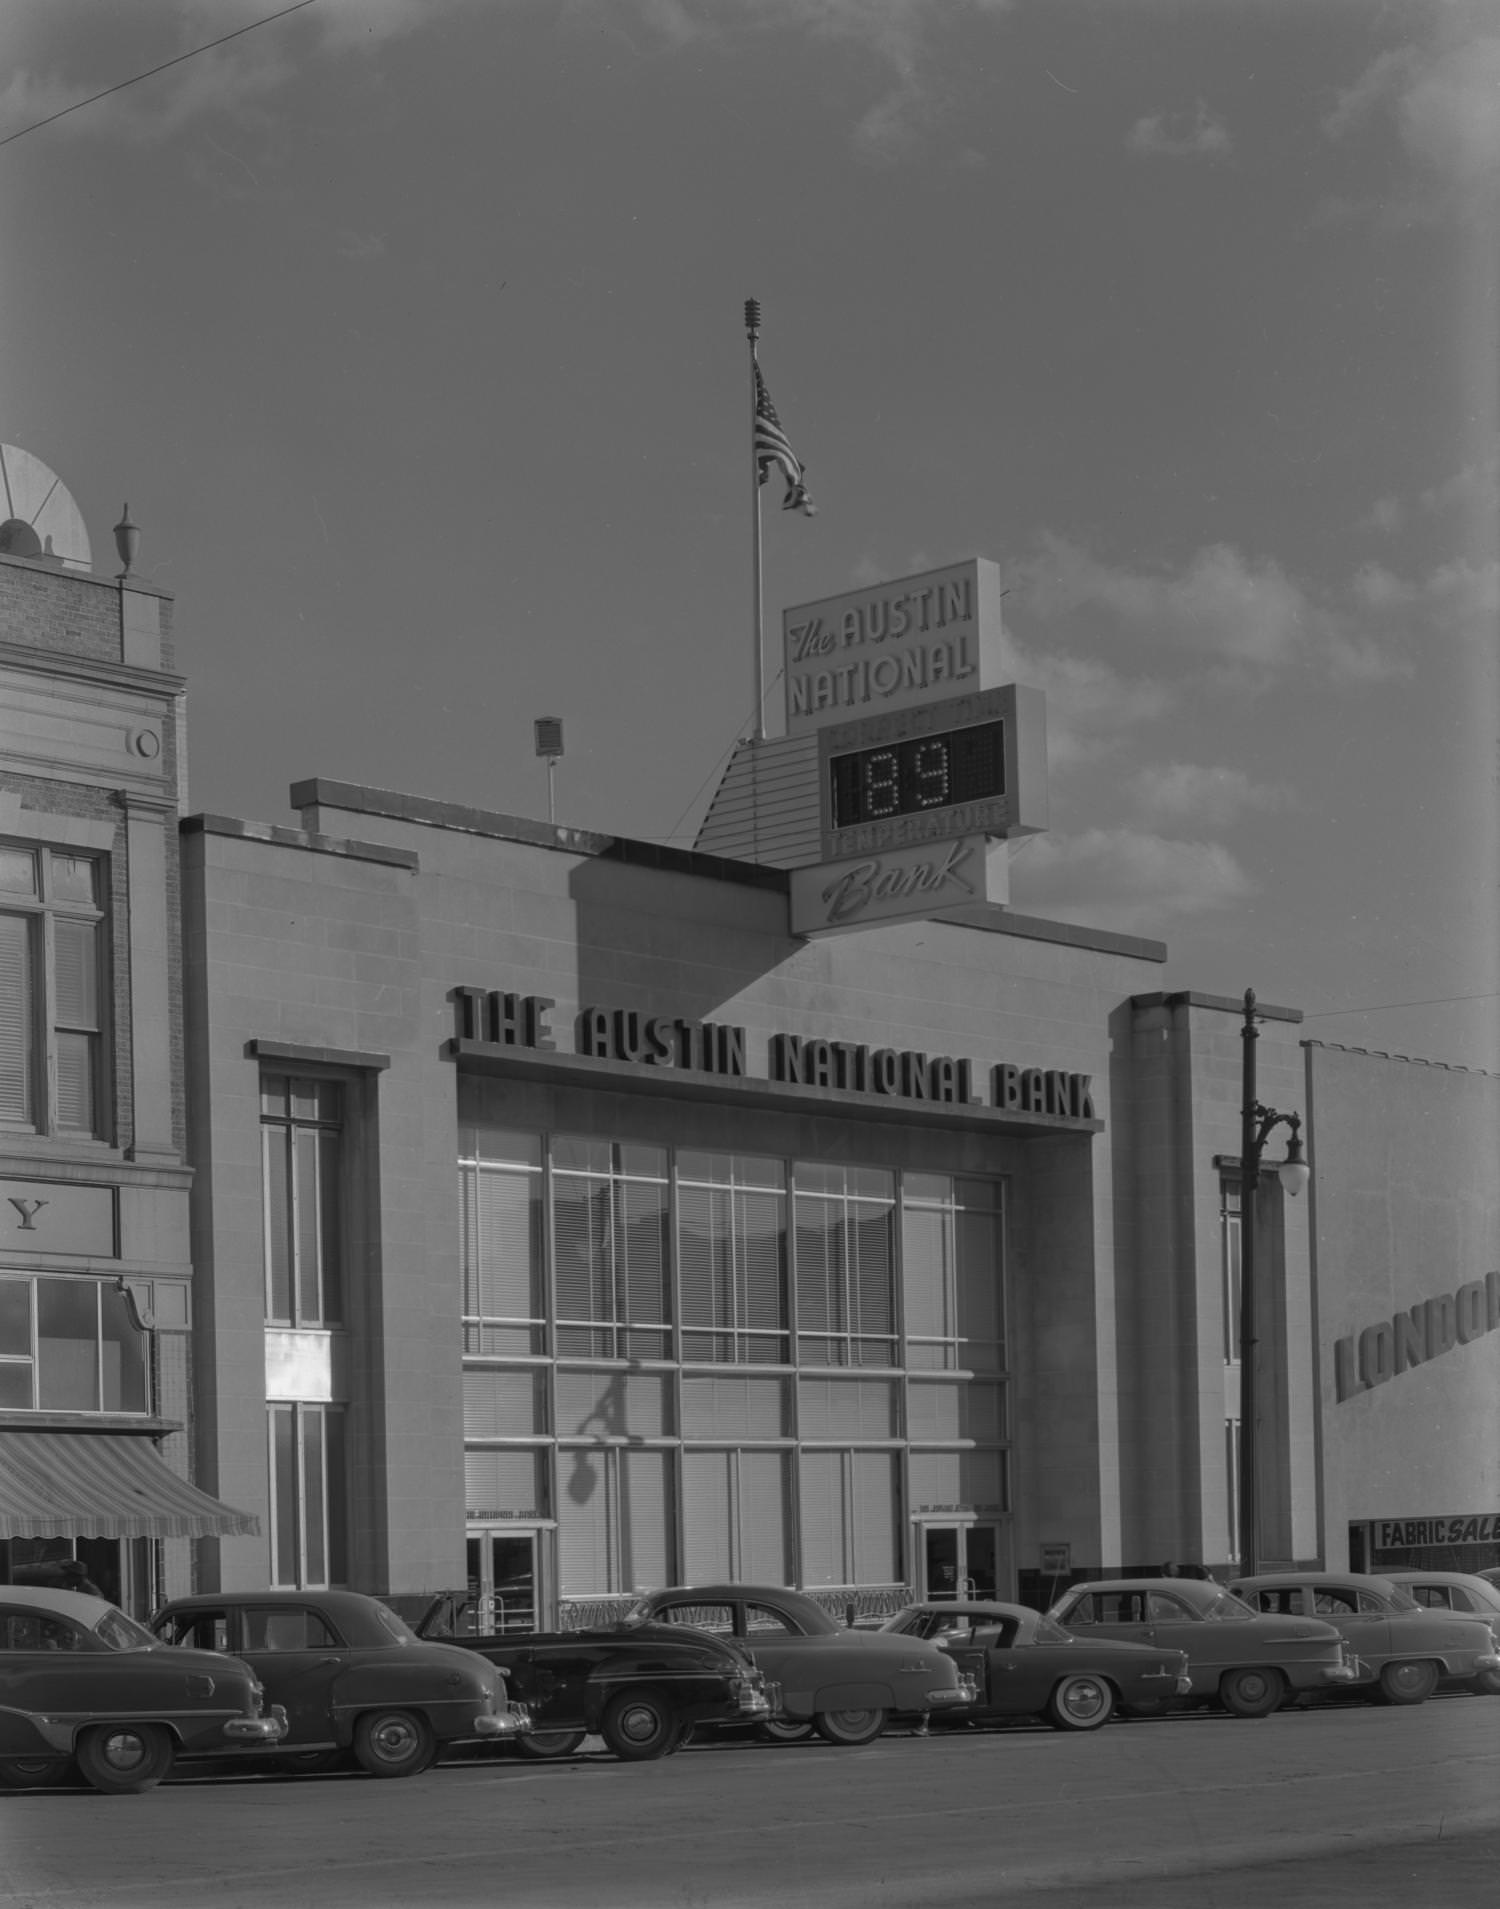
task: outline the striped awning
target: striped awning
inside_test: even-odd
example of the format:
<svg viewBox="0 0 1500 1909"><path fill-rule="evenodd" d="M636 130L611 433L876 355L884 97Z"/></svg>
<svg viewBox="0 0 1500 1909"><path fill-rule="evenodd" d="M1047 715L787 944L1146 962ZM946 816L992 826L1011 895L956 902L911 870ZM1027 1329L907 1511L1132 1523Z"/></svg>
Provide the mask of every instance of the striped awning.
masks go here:
<svg viewBox="0 0 1500 1909"><path fill-rule="evenodd" d="M171 1471L147 1438L129 1435L0 1430L0 1538L35 1537L169 1538L257 1534L259 1520L208 1495Z"/></svg>

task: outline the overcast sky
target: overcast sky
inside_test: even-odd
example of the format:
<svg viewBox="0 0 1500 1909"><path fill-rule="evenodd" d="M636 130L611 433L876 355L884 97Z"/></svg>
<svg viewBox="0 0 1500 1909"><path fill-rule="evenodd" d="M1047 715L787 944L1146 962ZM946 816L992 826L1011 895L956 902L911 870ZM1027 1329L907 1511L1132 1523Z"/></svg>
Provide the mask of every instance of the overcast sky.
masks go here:
<svg viewBox="0 0 1500 1909"><path fill-rule="evenodd" d="M763 301L762 367L820 514L766 513L766 611L976 555L1001 564L1013 674L1048 694L1053 827L1015 857L1016 908L1164 939L1167 985L1302 1007L1309 1036L1499 1068L1496 219L1500 204L1500 6L1482 0L315 0L0 147L0 437L50 464L79 500L106 575L122 500L144 532L139 568L177 596L178 663L190 682L191 807L285 823L289 783L316 774L545 817L532 718L565 719L558 819L687 846L750 705L750 532L745 297ZM0 138L277 10L269 0L5 0Z"/></svg>

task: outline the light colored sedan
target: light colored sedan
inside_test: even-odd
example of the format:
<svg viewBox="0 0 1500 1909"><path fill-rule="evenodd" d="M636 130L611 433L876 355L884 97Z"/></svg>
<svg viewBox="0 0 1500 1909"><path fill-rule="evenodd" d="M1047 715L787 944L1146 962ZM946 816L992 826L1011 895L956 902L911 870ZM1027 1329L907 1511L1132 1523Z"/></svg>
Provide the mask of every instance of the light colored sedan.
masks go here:
<svg viewBox="0 0 1500 1909"><path fill-rule="evenodd" d="M1459 1615L1482 1617L1489 1625L1496 1648L1500 1652L1500 1585L1482 1575L1457 1572L1402 1569L1383 1574L1409 1592L1423 1608L1453 1611ZM1500 1694L1500 1671L1483 1671L1469 1686L1479 1694Z"/></svg>
<svg viewBox="0 0 1500 1909"><path fill-rule="evenodd" d="M1194 1703L1216 1703L1236 1717L1261 1717L1271 1714L1293 1695L1347 1687L1357 1678L1337 1629L1320 1619L1262 1616L1214 1581L1147 1577L1111 1579L1075 1585L1053 1604L1047 1615L1080 1637L1101 1636L1184 1651L1189 1661Z"/></svg>
<svg viewBox="0 0 1500 1909"><path fill-rule="evenodd" d="M1390 1704L1411 1705L1424 1701L1442 1683L1472 1685L1479 1676L1500 1669L1495 1638L1483 1619L1423 1608L1407 1587L1384 1577L1322 1572L1265 1573L1234 1583L1234 1591L1261 1612L1312 1617L1336 1627L1357 1663L1360 1685Z"/></svg>
<svg viewBox="0 0 1500 1909"><path fill-rule="evenodd" d="M639 1598L624 1621L681 1624L736 1638L747 1648L770 1685L780 1686L780 1714L760 1727L765 1734L784 1742L814 1734L841 1746L865 1744L879 1735L893 1713L912 1715L958 1711L973 1703L978 1693L974 1679L960 1673L949 1654L926 1640L842 1626L810 1596L783 1587L722 1584L654 1591Z"/></svg>

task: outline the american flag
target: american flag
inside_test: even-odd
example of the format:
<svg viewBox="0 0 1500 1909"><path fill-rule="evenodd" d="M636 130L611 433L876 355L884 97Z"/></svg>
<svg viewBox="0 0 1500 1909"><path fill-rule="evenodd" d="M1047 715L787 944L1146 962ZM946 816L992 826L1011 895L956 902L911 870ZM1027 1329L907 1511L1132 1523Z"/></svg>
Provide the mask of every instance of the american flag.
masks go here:
<svg viewBox="0 0 1500 1909"><path fill-rule="evenodd" d="M805 468L797 457L782 427L757 362L755 368L755 395L754 452L760 483L765 484L773 465L780 467L788 486L781 506L785 510L799 510L810 517L817 513L804 484Z"/></svg>

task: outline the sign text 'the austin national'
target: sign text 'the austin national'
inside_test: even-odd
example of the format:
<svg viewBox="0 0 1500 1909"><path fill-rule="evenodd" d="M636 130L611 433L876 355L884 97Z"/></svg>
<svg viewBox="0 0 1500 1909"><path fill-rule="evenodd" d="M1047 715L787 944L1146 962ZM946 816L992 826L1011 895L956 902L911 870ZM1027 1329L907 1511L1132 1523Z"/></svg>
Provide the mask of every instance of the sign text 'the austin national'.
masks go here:
<svg viewBox="0 0 1500 1909"><path fill-rule="evenodd" d="M999 1062L984 1070L969 1059L775 1031L768 1040L768 1078L790 1085L951 1105L986 1106L996 1112L1049 1121L1098 1123L1089 1074ZM735 1078L747 1074L747 1030L742 1026L648 1013L634 1009L587 1005L574 1016L574 1054L593 1058ZM462 1057L526 1049L541 1053L557 1052L550 1017L557 1003L551 998L459 986L453 992L456 1020L455 1053Z"/></svg>

